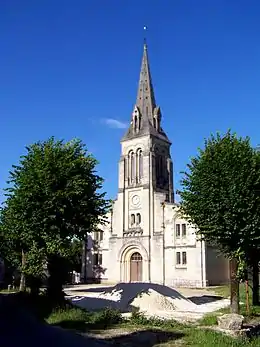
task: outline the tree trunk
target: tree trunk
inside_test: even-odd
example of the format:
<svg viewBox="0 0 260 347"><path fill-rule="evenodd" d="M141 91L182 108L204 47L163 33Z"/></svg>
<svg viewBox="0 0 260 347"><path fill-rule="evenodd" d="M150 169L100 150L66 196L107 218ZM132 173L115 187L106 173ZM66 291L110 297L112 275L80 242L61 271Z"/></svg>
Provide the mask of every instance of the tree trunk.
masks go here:
<svg viewBox="0 0 260 347"><path fill-rule="evenodd" d="M58 255L53 255L49 257L48 258L48 270L49 274L47 292L49 298L53 304L62 305L64 304L64 299L63 284L65 284L66 280L68 277L68 268L66 260L62 257Z"/></svg>
<svg viewBox="0 0 260 347"><path fill-rule="evenodd" d="M87 258L87 237L82 243L82 258L81 275L81 283L86 283L87 275L86 256Z"/></svg>
<svg viewBox="0 0 260 347"><path fill-rule="evenodd" d="M256 256L255 260L252 265L252 301L253 305L259 305L259 269L258 260Z"/></svg>
<svg viewBox="0 0 260 347"><path fill-rule="evenodd" d="M230 300L230 309L231 313L239 313L239 282L237 278L238 263L236 259L232 259L229 264L230 266L230 295L231 293Z"/></svg>
<svg viewBox="0 0 260 347"><path fill-rule="evenodd" d="M30 289L30 291L31 295L36 297L37 296L40 294L40 289L42 282L41 278L40 277L30 276L26 278L27 285Z"/></svg>
<svg viewBox="0 0 260 347"><path fill-rule="evenodd" d="M25 291L26 288L25 283L25 279L24 268L26 260L25 258L25 254L23 250L22 251L22 268L20 282L19 290L21 291Z"/></svg>

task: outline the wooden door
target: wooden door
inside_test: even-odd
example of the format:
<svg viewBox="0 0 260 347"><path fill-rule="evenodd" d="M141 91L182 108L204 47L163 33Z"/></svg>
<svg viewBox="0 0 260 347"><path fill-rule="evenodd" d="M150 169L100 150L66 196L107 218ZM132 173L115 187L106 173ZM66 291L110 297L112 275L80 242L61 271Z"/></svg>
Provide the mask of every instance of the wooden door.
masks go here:
<svg viewBox="0 0 260 347"><path fill-rule="evenodd" d="M142 257L140 253L136 252L137 253L133 253L130 259L130 282L141 282L142 280Z"/></svg>

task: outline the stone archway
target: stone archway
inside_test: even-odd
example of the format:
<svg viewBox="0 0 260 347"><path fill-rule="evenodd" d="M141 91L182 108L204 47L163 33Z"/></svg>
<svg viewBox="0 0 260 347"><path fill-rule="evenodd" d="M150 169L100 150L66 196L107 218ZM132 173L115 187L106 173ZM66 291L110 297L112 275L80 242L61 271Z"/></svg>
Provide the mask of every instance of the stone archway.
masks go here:
<svg viewBox="0 0 260 347"><path fill-rule="evenodd" d="M133 252L130 258L130 282L141 282L143 278L143 273L142 275L143 269L143 259L140 253L138 252Z"/></svg>
<svg viewBox="0 0 260 347"><path fill-rule="evenodd" d="M149 270L148 253L144 247L141 243L132 241L133 242L126 243L120 250L118 254L118 259L120 262L120 282L145 282L149 281Z"/></svg>

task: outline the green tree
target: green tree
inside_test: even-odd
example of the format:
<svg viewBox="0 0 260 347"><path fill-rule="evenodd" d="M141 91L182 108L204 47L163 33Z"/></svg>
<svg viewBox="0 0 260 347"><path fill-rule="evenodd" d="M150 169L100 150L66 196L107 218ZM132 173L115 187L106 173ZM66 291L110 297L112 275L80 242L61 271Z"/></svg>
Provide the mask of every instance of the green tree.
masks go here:
<svg viewBox="0 0 260 347"><path fill-rule="evenodd" d="M82 241L81 241L77 239L73 239L71 243L70 253L68 258L70 271L75 271L78 273L82 272L81 271L82 261Z"/></svg>
<svg viewBox="0 0 260 347"><path fill-rule="evenodd" d="M243 139L228 131L224 137L218 134L205 141L205 149L200 149L197 156L191 159L182 181L181 202L182 210L198 228L197 233L207 242L215 246L231 260L231 310L236 313L239 309L238 302L239 297L237 275L242 254L246 257L244 261L248 264L259 250L260 234L260 157L250 146L249 138Z"/></svg>
<svg viewBox="0 0 260 347"><path fill-rule="evenodd" d="M86 147L80 140L76 139L66 143L51 138L46 141L33 144L26 148L27 153L21 157L19 165L14 166L10 174L9 186L7 190L7 198L2 215L2 227L5 231L7 239L13 240L20 252L24 254L24 264L22 264L22 271L29 275L38 277L43 271L43 263L47 261L49 273L49 295L56 299L61 295L64 278L62 271L62 259L70 256L72 239L84 240L87 234L99 223L106 222L103 217L107 210L108 204L104 197L104 193L100 192L103 182L102 178L97 175L95 170L97 163L96 159L88 153Z"/></svg>
<svg viewBox="0 0 260 347"><path fill-rule="evenodd" d="M16 235L15 233L12 234L8 232L10 230L7 228L5 228L9 223L7 211L5 208L0 211L0 254L5 263L5 285L9 285L9 284L13 283L13 277L14 273L21 269L21 248L19 242L17 242Z"/></svg>
<svg viewBox="0 0 260 347"><path fill-rule="evenodd" d="M21 274L20 289L25 290L25 276L32 278L32 276L36 279L41 277L42 271L43 256L42 247L40 247L40 237L35 238L26 228L26 224L22 222L19 213L17 213L19 206L18 196L12 196L10 195L1 211L0 227L1 233L1 244L0 249L1 255L8 267L12 267L14 269L19 270ZM27 263L25 261L27 255ZM36 283L35 281L31 282L32 283Z"/></svg>

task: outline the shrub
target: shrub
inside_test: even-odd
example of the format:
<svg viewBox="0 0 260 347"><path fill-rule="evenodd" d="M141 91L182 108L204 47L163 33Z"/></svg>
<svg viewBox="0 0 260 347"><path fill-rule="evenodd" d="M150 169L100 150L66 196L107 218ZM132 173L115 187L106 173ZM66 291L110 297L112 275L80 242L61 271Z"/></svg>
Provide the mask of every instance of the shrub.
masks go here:
<svg viewBox="0 0 260 347"><path fill-rule="evenodd" d="M148 325L149 323L149 322L148 318L144 316L144 314L140 312L139 308L135 307L133 307L131 314L130 322L133 324L138 325Z"/></svg>
<svg viewBox="0 0 260 347"><path fill-rule="evenodd" d="M139 308L134 307L132 310L132 312L130 320L132 324L139 325L159 326L165 326L166 322L166 321L163 320L156 317L147 317L141 312L140 312Z"/></svg>
<svg viewBox="0 0 260 347"><path fill-rule="evenodd" d="M104 309L104 310L96 312L97 313L93 314L91 321L92 324L97 326L108 327L108 326L118 324L122 322L123 320L123 318L119 310L112 309L108 307Z"/></svg>
<svg viewBox="0 0 260 347"><path fill-rule="evenodd" d="M160 328L167 329L173 329L171 328L177 329L181 329L186 325L173 320L168 320L157 317L147 317L141 312L140 312L139 308L133 307L131 316L130 321L130 323L134 325L147 326Z"/></svg>
<svg viewBox="0 0 260 347"><path fill-rule="evenodd" d="M71 321L76 322L82 322L87 323L90 319L90 314L86 311L80 308L75 307L71 308L67 307L68 308L54 310L48 318L47 321L50 324L56 324L58 325L63 322L67 322Z"/></svg>

